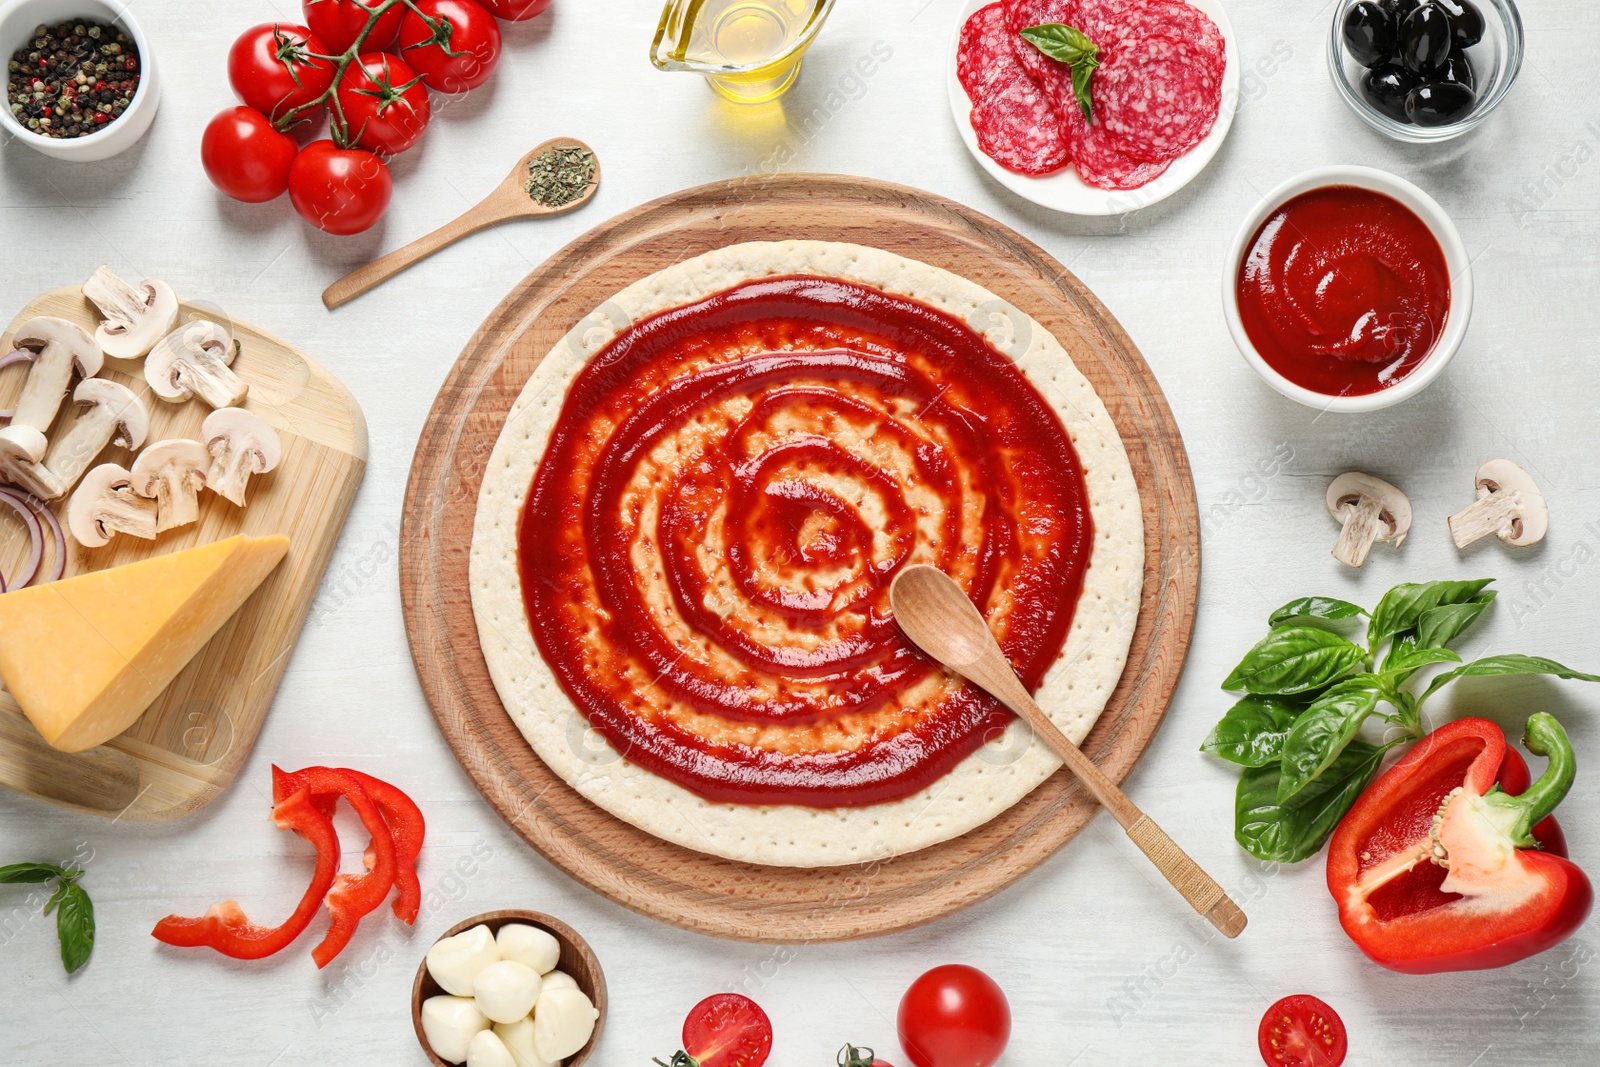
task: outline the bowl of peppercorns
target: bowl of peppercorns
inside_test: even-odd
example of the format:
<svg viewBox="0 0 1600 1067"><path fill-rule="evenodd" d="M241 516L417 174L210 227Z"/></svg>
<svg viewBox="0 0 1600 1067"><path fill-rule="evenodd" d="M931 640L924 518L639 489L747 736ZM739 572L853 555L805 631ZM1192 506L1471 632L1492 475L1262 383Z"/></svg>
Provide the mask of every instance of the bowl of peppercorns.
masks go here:
<svg viewBox="0 0 1600 1067"><path fill-rule="evenodd" d="M159 83L147 39L124 6L107 0L0 0L0 53L6 57L6 102L0 109L0 128L39 152L59 159L86 162L106 159L131 147L148 129L159 105Z"/></svg>

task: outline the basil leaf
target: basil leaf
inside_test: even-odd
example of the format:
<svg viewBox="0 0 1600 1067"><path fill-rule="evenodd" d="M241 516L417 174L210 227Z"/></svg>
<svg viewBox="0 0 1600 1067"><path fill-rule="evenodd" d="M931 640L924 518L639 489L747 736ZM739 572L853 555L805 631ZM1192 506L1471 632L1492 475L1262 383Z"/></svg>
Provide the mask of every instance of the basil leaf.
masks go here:
<svg viewBox="0 0 1600 1067"><path fill-rule="evenodd" d="M1294 723L1285 741L1282 753L1278 800L1284 802L1297 795L1328 768L1355 737L1362 724L1376 709L1380 696L1371 675L1338 684L1318 698Z"/></svg>
<svg viewBox="0 0 1600 1067"><path fill-rule="evenodd" d="M1493 579L1398 584L1386 594L1372 613L1368 631L1368 644L1374 648L1382 640L1415 628L1423 614L1442 605L1460 604L1472 601Z"/></svg>
<svg viewBox="0 0 1600 1067"><path fill-rule="evenodd" d="M1075 65L1086 59L1095 59L1098 54L1098 48L1088 36L1073 27L1058 23L1046 23L1020 30L1020 35L1042 53L1051 58L1069 65Z"/></svg>
<svg viewBox="0 0 1600 1067"><path fill-rule="evenodd" d="M1302 705L1278 697L1266 696L1247 696L1231 707L1200 747L1231 762L1247 767L1259 767L1278 759L1290 726L1303 709Z"/></svg>
<svg viewBox="0 0 1600 1067"><path fill-rule="evenodd" d="M1086 123L1092 121L1091 78L1099 63L1091 57L1073 65L1071 69L1074 94L1082 112Z"/></svg>
<svg viewBox="0 0 1600 1067"><path fill-rule="evenodd" d="M1468 628L1488 607L1494 600L1497 594L1492 590L1481 594L1466 603L1444 605L1424 612L1419 618L1416 629L1416 637L1418 645L1425 648L1441 648L1446 646Z"/></svg>
<svg viewBox="0 0 1600 1067"><path fill-rule="evenodd" d="M1256 694L1291 694L1321 690L1367 662L1366 652L1342 636L1320 627L1304 625L1291 625L1274 630L1251 650L1223 683L1224 690L1243 690Z"/></svg>
<svg viewBox="0 0 1600 1067"><path fill-rule="evenodd" d="M1236 840L1249 854L1271 862L1298 862L1316 853L1374 776L1386 750L1356 739L1348 744L1342 753L1320 776L1285 803L1278 802L1280 764L1244 770L1236 796Z"/></svg>
<svg viewBox="0 0 1600 1067"><path fill-rule="evenodd" d="M20 863L0 867L0 884L19 883L38 883L64 876L67 872L53 865L40 863Z"/></svg>
<svg viewBox="0 0 1600 1067"><path fill-rule="evenodd" d="M1310 618L1332 620L1344 619L1367 614L1366 610L1353 603L1334 598L1312 596L1296 599L1274 611L1268 619L1268 625L1273 628L1295 619Z"/></svg>
<svg viewBox="0 0 1600 1067"><path fill-rule="evenodd" d="M95 938L95 921L92 903L86 891L75 882L63 882L57 914L58 933L62 963L69 974L79 969L88 959L93 950Z"/></svg>
<svg viewBox="0 0 1600 1067"><path fill-rule="evenodd" d="M1528 675L1549 675L1565 679L1600 682L1600 675L1578 672L1549 659L1519 654L1508 654L1480 659L1439 675L1434 679L1420 699L1425 700L1456 678Z"/></svg>
<svg viewBox="0 0 1600 1067"><path fill-rule="evenodd" d="M1386 686L1393 687L1405 681L1417 670L1429 665L1445 662L1461 663L1460 655L1443 647L1423 648L1395 645L1399 652L1393 651L1385 660L1380 677Z"/></svg>

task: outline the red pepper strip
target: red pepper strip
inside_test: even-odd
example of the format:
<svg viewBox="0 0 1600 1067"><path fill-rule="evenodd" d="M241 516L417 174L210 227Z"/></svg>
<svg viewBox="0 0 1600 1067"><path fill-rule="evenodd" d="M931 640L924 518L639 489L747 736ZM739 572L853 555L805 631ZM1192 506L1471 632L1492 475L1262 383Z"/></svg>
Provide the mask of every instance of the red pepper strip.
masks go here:
<svg viewBox="0 0 1600 1067"><path fill-rule="evenodd" d="M349 802L372 837L365 856L368 872L358 875L341 875L327 895L326 902L330 915L330 926L323 940L311 952L318 967L323 968L341 952L351 939L361 919L381 905L394 885L397 865L394 842L378 808L361 783L351 775L333 768L313 767L295 773L295 781L315 795L337 794ZM290 790L279 780L287 774L274 765L274 796Z"/></svg>
<svg viewBox="0 0 1600 1067"><path fill-rule="evenodd" d="M1483 719L1464 719L1436 730L1372 785L1341 822L1330 843L1326 882L1339 907L1341 924L1362 951L1380 965L1406 973L1433 973L1505 966L1560 943L1580 927L1592 907L1593 891L1587 876L1566 858L1542 852L1530 826L1546 829L1545 818L1571 786L1574 774L1573 752L1564 732L1552 717L1537 713L1529 719L1524 743L1533 753L1550 758L1544 775L1526 789L1526 768L1510 751L1500 727ZM1495 786L1502 776L1513 789Z"/></svg>
<svg viewBox="0 0 1600 1067"><path fill-rule="evenodd" d="M421 811L408 795L397 787L359 771L341 767L341 772L350 775L360 782L381 810L395 843L397 864L395 881L397 894L393 907L394 914L406 923L414 925L419 913L421 898L420 885L416 871L416 861L421 851L425 834L425 822ZM292 790L304 784L297 773L285 773L281 782L275 777L275 797L279 790ZM338 795L313 795L313 802L323 806L323 811L331 817Z"/></svg>
<svg viewBox="0 0 1600 1067"><path fill-rule="evenodd" d="M338 876L341 852L337 836L331 822L312 802L309 791L301 789L278 803L271 816L280 829L291 829L317 848L317 865L311 882L292 916L276 929L252 925L234 900L213 906L203 918L189 918L171 915L159 921L151 935L167 944L182 947L211 947L223 955L237 959L259 959L277 953L294 941L309 925Z"/></svg>

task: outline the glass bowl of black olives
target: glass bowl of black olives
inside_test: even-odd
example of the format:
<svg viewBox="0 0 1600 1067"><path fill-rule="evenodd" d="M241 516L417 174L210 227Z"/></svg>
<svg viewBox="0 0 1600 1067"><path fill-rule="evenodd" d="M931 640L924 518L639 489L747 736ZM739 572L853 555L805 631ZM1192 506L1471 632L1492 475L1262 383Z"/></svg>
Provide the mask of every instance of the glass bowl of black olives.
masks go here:
<svg viewBox="0 0 1600 1067"><path fill-rule="evenodd" d="M1448 140L1473 129L1493 111L1506 96L1519 71L1523 55L1523 27L1513 0L1342 0L1333 21L1328 57L1335 86L1352 110L1376 131L1403 142L1424 143Z"/></svg>

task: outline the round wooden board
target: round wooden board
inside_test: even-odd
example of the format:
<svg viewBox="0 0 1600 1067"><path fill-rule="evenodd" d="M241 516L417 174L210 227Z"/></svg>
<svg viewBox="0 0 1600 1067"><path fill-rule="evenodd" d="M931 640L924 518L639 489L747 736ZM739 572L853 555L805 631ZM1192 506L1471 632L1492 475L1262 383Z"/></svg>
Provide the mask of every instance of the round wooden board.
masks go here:
<svg viewBox="0 0 1600 1067"><path fill-rule="evenodd" d="M775 868L738 863L684 849L646 834L588 802L551 772L525 742L498 699L480 649L469 593L468 564L478 486L508 411L539 360L583 318L624 287L675 262L723 246L751 240L812 239L867 244L944 268L984 286L1033 316L1060 339L1104 400L1124 439L1140 490L1147 538L1144 592L1126 671L1083 749L1118 782L1143 752L1163 716L1188 650L1199 582L1198 518L1191 475L1177 428L1160 389L1129 338L1089 291L1043 250L995 221L943 198L909 188L842 175L784 175L703 185L644 205L589 232L542 264L492 313L451 370L421 435L405 499L399 574L409 641L422 685L444 736L489 803L540 853L583 884L628 908L682 928L730 939L781 943L838 941L879 935L928 923L985 899L1032 870L1071 839L1097 811L1094 801L1063 771L1006 813L958 839L884 862L824 869Z"/></svg>

